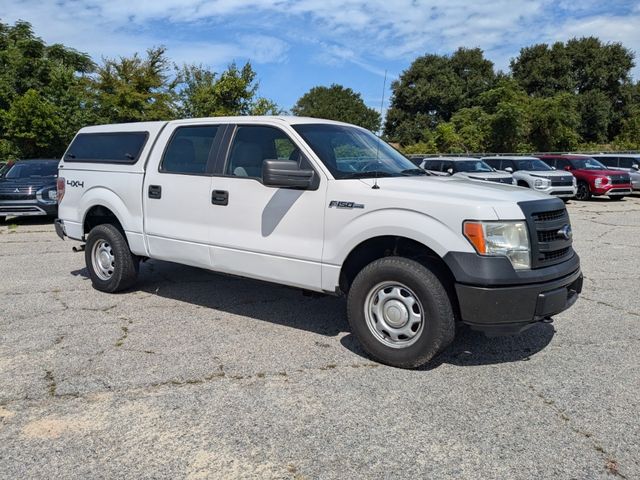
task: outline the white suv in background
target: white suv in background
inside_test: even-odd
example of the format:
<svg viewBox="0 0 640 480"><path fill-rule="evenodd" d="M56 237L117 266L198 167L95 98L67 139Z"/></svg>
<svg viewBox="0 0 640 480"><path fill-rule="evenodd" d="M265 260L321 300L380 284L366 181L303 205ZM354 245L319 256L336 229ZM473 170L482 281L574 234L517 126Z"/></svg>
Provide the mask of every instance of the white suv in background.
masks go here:
<svg viewBox="0 0 640 480"><path fill-rule="evenodd" d="M530 188L543 193L556 196L564 200L572 198L576 195L577 187L577 182L575 178L571 173L563 171L557 171L538 158L537 157L515 156L501 156L497 157L484 157L483 160L492 167L497 170L506 172L512 174L518 185L524 187Z"/></svg>
<svg viewBox="0 0 640 480"><path fill-rule="evenodd" d="M516 185L516 182L510 173L498 172L482 160L477 158L465 157L436 157L432 158L425 158L421 163L420 167L425 170L436 175L449 175L467 178L473 180L494 182L512 185Z"/></svg>

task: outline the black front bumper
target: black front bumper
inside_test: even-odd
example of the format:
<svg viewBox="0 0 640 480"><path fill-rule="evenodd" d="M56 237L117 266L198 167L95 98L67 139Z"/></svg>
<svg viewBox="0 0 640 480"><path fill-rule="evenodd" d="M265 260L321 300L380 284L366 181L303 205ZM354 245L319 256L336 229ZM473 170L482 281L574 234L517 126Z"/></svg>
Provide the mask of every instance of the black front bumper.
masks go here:
<svg viewBox="0 0 640 480"><path fill-rule="evenodd" d="M455 287L462 321L474 329L481 330L490 335L502 335L519 333L535 323L549 318L571 307L576 301L582 290L583 278L577 255L565 262L549 267L521 272L517 272L501 261L507 259L484 257L462 253L446 256L445 260L449 265L456 279Z"/></svg>

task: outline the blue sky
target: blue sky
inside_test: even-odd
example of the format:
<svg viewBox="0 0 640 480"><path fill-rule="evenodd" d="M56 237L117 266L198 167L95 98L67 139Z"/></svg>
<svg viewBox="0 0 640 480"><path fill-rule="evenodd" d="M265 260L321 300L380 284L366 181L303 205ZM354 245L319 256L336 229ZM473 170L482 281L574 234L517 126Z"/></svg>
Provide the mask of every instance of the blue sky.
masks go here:
<svg viewBox="0 0 640 480"><path fill-rule="evenodd" d="M640 53L640 1L544 0L494 0L490 1L450 0L443 2L423 0L154 0L150 2L141 0L0 0L0 21L12 23L20 18L31 22L36 33L49 43L59 42L88 53L98 61L102 56L113 57L140 52L151 46L166 45L169 57L176 63L198 63L220 71L233 59L239 63L250 59L259 75L260 93L287 109L312 86L338 83L360 92L368 105L379 109L382 95L384 72L388 71L387 87L416 57L425 53L450 53L460 46L481 47L498 68L505 70L520 48L538 42L552 42L578 36L595 35L606 41L618 41ZM640 67L633 70L634 78L640 78Z"/></svg>

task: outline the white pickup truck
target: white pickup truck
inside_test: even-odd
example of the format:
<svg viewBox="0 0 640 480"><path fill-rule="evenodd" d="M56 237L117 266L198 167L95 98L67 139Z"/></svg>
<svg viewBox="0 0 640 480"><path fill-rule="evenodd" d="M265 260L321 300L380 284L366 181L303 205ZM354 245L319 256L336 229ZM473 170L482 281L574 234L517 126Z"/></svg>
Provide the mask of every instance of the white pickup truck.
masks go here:
<svg viewBox="0 0 640 480"><path fill-rule="evenodd" d="M269 281L333 295L347 295L348 318L353 332L371 357L390 365L408 368L420 366L442 351L454 338L456 324L462 322L491 334L517 333L572 306L583 288L578 255L574 254L569 216L561 200L517 187L429 175L371 133L356 126L318 119L287 117L229 117L84 127L75 137L60 162L58 183L59 217L55 225L59 236L82 241L89 275L96 289L110 293L132 287L141 261L150 258L181 263L225 273Z"/></svg>

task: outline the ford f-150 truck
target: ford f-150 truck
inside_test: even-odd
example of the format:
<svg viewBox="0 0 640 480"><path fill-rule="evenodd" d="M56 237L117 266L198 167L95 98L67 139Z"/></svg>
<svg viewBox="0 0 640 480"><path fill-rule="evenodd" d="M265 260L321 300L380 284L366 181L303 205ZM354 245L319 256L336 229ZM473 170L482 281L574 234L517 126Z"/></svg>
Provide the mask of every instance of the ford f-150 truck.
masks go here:
<svg viewBox="0 0 640 480"><path fill-rule="evenodd" d="M317 119L289 117L228 117L84 127L71 142L60 164L58 183L59 217L55 224L58 235L82 241L88 271L95 289L113 293L133 286L140 262L148 258L171 261L235 275L249 277L328 294L347 296L347 315L353 333L372 357L392 366L410 368L425 364L452 341L459 321L490 334L517 333L572 306L583 287L579 259L573 249L570 220L562 200L514 186L472 181L454 176L431 176L367 130L352 125Z"/></svg>

